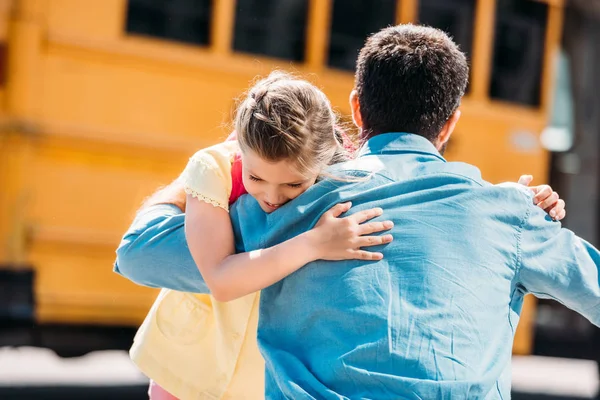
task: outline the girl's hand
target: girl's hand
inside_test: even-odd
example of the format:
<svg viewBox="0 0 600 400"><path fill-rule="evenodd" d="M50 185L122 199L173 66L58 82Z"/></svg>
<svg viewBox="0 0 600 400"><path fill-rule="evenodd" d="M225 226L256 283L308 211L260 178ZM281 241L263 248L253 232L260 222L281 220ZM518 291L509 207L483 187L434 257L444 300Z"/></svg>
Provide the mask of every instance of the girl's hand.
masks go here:
<svg viewBox="0 0 600 400"><path fill-rule="evenodd" d="M554 192L552 188L548 185L540 185L538 186L530 187L530 189L534 194L533 200L536 205L548 213L552 219L559 221L563 219L566 215L565 205L566 205L564 200L560 199L558 193ZM533 179L533 176L529 175L523 175L519 178L518 183L529 187L529 185Z"/></svg>
<svg viewBox="0 0 600 400"><path fill-rule="evenodd" d="M348 217L339 218L339 216L350 209L352 204L349 202L336 205L326 212L310 232L319 259L330 260L345 260L349 259L372 260L381 260L384 255L378 252L369 252L360 248L390 243L393 239L391 234L377 236L368 236L375 233L391 229L394 225L392 221L372 222L365 222L383 214L383 210L379 208L374 208L358 212Z"/></svg>

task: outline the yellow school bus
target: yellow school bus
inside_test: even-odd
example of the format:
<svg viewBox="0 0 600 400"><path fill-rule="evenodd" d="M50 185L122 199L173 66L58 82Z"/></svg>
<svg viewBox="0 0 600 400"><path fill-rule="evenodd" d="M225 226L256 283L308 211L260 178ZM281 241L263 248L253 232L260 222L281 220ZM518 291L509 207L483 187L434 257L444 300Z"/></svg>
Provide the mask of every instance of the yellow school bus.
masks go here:
<svg viewBox="0 0 600 400"><path fill-rule="evenodd" d="M387 25L412 22L432 25L448 31L468 54L471 65L470 85L462 106L463 116L447 152L448 159L465 161L480 166L484 177L491 182L515 181L521 173L531 173L544 182L548 174L548 154L540 146L538 138L548 119L554 71L553 60L559 44L563 12L563 0L128 0L0 0L0 276L26 276L33 271L30 293L18 294L26 285L5 284L4 306L0 297L0 316L32 318L39 324L139 325L157 292L133 284L111 272L116 246L143 198L178 175L195 150L215 143L225 137L234 101L257 75L264 75L274 68L291 70L304 75L324 89L341 115L349 115L347 98L353 86L353 69L357 53L367 35ZM523 355L531 351L533 302L527 301L514 351Z"/></svg>

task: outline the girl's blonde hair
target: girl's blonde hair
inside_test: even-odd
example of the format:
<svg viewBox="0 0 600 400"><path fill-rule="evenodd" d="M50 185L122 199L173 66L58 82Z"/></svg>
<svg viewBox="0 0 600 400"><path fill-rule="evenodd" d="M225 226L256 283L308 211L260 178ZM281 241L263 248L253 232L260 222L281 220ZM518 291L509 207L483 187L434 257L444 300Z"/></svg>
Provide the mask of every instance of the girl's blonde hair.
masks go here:
<svg viewBox="0 0 600 400"><path fill-rule="evenodd" d="M270 161L293 160L301 174L307 174L312 171L320 172L324 166L347 158L335 131L336 117L329 101L323 92L307 81L279 71L275 71L255 84L238 107L235 119L235 129L240 147L242 151L251 150L260 157Z"/></svg>

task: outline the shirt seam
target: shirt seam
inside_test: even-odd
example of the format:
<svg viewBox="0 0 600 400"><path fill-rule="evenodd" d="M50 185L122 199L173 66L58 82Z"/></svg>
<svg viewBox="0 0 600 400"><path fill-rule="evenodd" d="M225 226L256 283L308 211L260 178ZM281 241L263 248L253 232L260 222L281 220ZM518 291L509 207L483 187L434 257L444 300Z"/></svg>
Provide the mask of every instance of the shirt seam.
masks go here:
<svg viewBox="0 0 600 400"><path fill-rule="evenodd" d="M411 153L432 156L437 158L442 161L446 163L448 162L443 156L438 153L437 154L433 152L427 150L416 148L407 147L403 148L393 149L385 149L377 151L378 152L373 151L362 153L358 156L361 157L374 155L373 156L389 155L404 154Z"/></svg>
<svg viewBox="0 0 600 400"><path fill-rule="evenodd" d="M525 214L517 230L518 234L517 239L517 261L515 275L514 279L517 283L519 280L522 264L522 247L523 229L526 223L529 219L531 215L531 207L527 207ZM517 285L515 282L515 286Z"/></svg>
<svg viewBox="0 0 600 400"><path fill-rule="evenodd" d="M497 380L496 383L496 389L501 399L502 400L505 398L502 392L500 385L500 380Z"/></svg>
<svg viewBox="0 0 600 400"><path fill-rule="evenodd" d="M520 291L518 283L519 279L518 278L520 273L522 261L522 249L521 242L523 235L523 229L531 214L531 208L527 206L526 211L517 228L516 252L515 263L515 273L513 280L514 287L512 290L508 307L507 318L513 337L517 328L512 323L510 312L517 292ZM496 389L501 398L504 399L500 385L500 381L499 378L496 382Z"/></svg>
<svg viewBox="0 0 600 400"><path fill-rule="evenodd" d="M515 300L515 296L518 291L521 291L518 283L522 265L522 246L523 230L526 222L528 221L531 214L531 207L527 207L525 214L521 220L519 225L517 228L516 254L515 263L515 274L513 278L513 282L514 287L511 294L510 301L508 305L508 321L511 328L512 334L514 335L516 328L513 324L510 315L510 311Z"/></svg>

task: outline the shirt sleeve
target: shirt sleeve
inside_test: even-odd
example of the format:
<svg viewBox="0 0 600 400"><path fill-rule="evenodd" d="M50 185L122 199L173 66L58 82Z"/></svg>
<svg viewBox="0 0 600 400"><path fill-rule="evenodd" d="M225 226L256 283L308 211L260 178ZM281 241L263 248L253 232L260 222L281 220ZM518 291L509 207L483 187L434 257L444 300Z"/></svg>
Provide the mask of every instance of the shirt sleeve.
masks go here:
<svg viewBox="0 0 600 400"><path fill-rule="evenodd" d="M138 214L129 229L124 236L116 252L116 261L114 267L114 271L137 284L152 287L166 288L180 291L196 293L209 293L209 290L196 265L189 251L185 236L184 227L185 215L176 206L164 204L149 207Z"/></svg>
<svg viewBox="0 0 600 400"><path fill-rule="evenodd" d="M571 231L561 227L560 223L552 221L544 212L531 204L522 229L520 245L520 253L521 261L518 276L519 282L526 292L533 293L536 297L553 299L584 316L594 324L600 327L600 294L599 277L600 253L594 246L577 236Z"/></svg>
<svg viewBox="0 0 600 400"><path fill-rule="evenodd" d="M198 200L206 202L216 207L220 207L228 211L232 183L231 172L231 157L224 145L222 150L219 146L213 146L215 147L199 151L191 157L186 167L181 176L186 193L191 195Z"/></svg>

